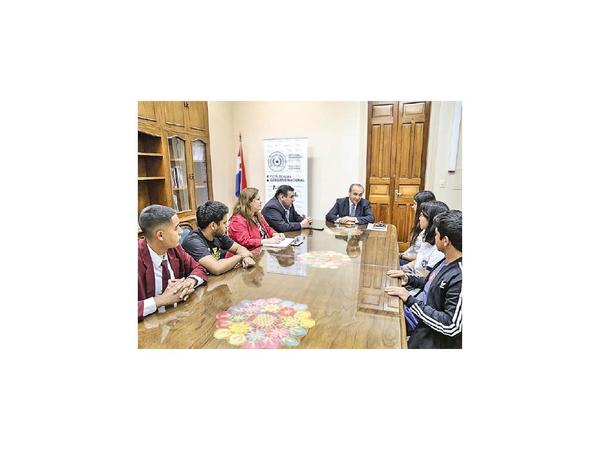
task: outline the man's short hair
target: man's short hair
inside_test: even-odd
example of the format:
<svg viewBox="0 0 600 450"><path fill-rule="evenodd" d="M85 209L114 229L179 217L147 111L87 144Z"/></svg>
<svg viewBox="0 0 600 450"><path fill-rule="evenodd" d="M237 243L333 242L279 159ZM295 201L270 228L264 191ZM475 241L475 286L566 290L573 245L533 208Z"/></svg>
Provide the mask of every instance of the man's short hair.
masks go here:
<svg viewBox="0 0 600 450"><path fill-rule="evenodd" d="M279 186L275 193L275 197L278 198L280 194L282 194L286 197L287 197L289 192L294 192L294 188L288 185L282 185L280 186Z"/></svg>
<svg viewBox="0 0 600 450"><path fill-rule="evenodd" d="M218 201L207 201L207 202L199 206L196 211L196 218L199 229L204 229L208 226L213 222L217 224L224 218L229 211L228 207L222 203Z"/></svg>
<svg viewBox="0 0 600 450"><path fill-rule="evenodd" d="M150 237L156 230L160 226L171 222L172 217L178 213L175 210L169 207L161 205L154 204L146 207L141 211L138 223L145 237Z"/></svg>
<svg viewBox="0 0 600 450"><path fill-rule="evenodd" d="M440 235L440 238L447 237L452 244L457 250L462 252L462 212L459 210L453 210L437 215L434 219L434 225L437 229Z"/></svg>
<svg viewBox="0 0 600 450"><path fill-rule="evenodd" d="M364 188L361 184L355 183L354 183L350 185L348 192L351 192L353 187L356 186L360 187L363 193L364 193L365 189Z"/></svg>

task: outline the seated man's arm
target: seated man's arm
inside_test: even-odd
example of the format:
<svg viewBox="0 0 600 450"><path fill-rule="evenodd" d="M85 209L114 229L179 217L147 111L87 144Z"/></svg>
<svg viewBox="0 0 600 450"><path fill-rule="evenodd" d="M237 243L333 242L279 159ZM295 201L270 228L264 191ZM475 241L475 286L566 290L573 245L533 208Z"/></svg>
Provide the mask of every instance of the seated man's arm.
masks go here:
<svg viewBox="0 0 600 450"><path fill-rule="evenodd" d="M264 218L275 231L282 233L299 230L301 229L300 223L287 223L281 212L275 208L264 208L262 213Z"/></svg>
<svg viewBox="0 0 600 450"><path fill-rule="evenodd" d="M236 242L233 242L232 246L228 249L228 251L236 255L240 255L244 257L253 257L253 254L247 248Z"/></svg>
<svg viewBox="0 0 600 450"><path fill-rule="evenodd" d="M441 312L427 305L425 301L417 301L415 297L409 296L405 303L408 308L428 326L433 330L448 336L454 336L458 334L462 331L462 280L448 286L445 297L444 309Z"/></svg>
<svg viewBox="0 0 600 450"><path fill-rule="evenodd" d="M359 224L374 223L375 221L374 217L372 213L371 206L369 201L366 201L366 204L363 209L363 215L358 217L357 219L357 223Z"/></svg>
<svg viewBox="0 0 600 450"><path fill-rule="evenodd" d="M244 257L238 254L236 254L231 257L217 260L214 256L210 255L205 256L199 259L198 263L208 270L211 274L215 275L219 275L224 273L234 268L237 264L241 262Z"/></svg>
<svg viewBox="0 0 600 450"><path fill-rule="evenodd" d="M162 294L157 296L138 301L138 321L142 320L146 316L156 312L159 307L164 306L171 305L182 300L182 297L177 286L181 282L175 282L171 285L171 281L169 285Z"/></svg>
<svg viewBox="0 0 600 450"><path fill-rule="evenodd" d="M153 313L157 310L157 306L153 296L149 298L142 300L138 300L138 321L140 321L146 316Z"/></svg>
<svg viewBox="0 0 600 450"><path fill-rule="evenodd" d="M253 253L244 247L237 243L232 241L233 242L230 248L229 247L229 252L234 253L232 254L241 256L242 260L242 266L245 268L256 265Z"/></svg>
<svg viewBox="0 0 600 450"><path fill-rule="evenodd" d="M337 200L334 205L331 209L326 215L326 220L331 222L335 222L339 217L338 202L337 204Z"/></svg>
<svg viewBox="0 0 600 450"><path fill-rule="evenodd" d="M427 278L425 277L410 275L408 275L408 278L407 285L413 286L411 287L422 289L425 285L427 281Z"/></svg>
<svg viewBox="0 0 600 450"><path fill-rule="evenodd" d="M302 220L304 219L304 216L300 215L292 206L290 213L290 222L294 222L298 223L303 221Z"/></svg>
<svg viewBox="0 0 600 450"><path fill-rule="evenodd" d="M149 293L145 282L146 278L143 272L138 272L138 321L140 321L146 316L155 312L157 308L156 302L154 297L146 297ZM141 265L141 258L139 261Z"/></svg>

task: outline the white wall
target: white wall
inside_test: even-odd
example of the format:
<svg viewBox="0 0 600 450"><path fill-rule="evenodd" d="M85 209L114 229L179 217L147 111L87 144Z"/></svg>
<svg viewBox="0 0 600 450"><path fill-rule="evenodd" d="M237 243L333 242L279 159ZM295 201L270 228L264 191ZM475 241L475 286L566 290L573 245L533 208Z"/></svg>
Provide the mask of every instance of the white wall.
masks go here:
<svg viewBox="0 0 600 450"><path fill-rule="evenodd" d="M233 102L228 102L217 101L208 103L210 147L212 174L213 199L223 202L231 208L235 199L235 181L234 177L236 166L236 156L237 148L233 126Z"/></svg>
<svg viewBox="0 0 600 450"><path fill-rule="evenodd" d="M235 186L236 153L239 146L239 132L242 133L244 156L248 186L257 187L262 192L264 188L264 157L263 138L308 137L309 215L322 220L336 198L347 195L347 188L352 182L366 183L367 107L367 102L214 102L208 103L214 198L232 207L235 200L234 190ZM456 173L447 172L454 102L432 102L429 135L425 188L434 192L437 198L447 203L451 209L462 209L462 135L459 141L458 163Z"/></svg>
<svg viewBox="0 0 600 450"><path fill-rule="evenodd" d="M451 131L453 121L455 102L432 102L431 110L427 162L425 181L425 189L434 192L437 199L443 201L452 209L462 209L462 122L459 137L457 166L455 172L448 172L448 165L450 149Z"/></svg>
<svg viewBox="0 0 600 450"><path fill-rule="evenodd" d="M367 102L235 102L233 109L233 126L235 135L242 133L246 171L248 185L259 189L264 204L268 199L264 195L264 156L263 139L271 138L308 137L308 173L309 191L308 202L309 206L308 215L318 219L324 219L326 213L333 206L335 199L347 195L349 185L356 182L365 184L366 164L367 118Z"/></svg>

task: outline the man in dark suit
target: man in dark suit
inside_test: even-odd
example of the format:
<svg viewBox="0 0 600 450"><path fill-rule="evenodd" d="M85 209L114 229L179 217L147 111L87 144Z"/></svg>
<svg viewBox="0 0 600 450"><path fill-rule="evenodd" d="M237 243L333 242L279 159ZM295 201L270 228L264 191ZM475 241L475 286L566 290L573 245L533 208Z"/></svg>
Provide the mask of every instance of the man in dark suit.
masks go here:
<svg viewBox="0 0 600 450"><path fill-rule="evenodd" d="M312 218L299 215L295 210L293 205L295 198L295 193L293 187L286 185L281 185L277 190L274 197L268 201L261 211L263 216L270 226L278 232L282 233L290 231L294 231L309 227L312 222Z"/></svg>
<svg viewBox="0 0 600 450"><path fill-rule="evenodd" d="M349 189L349 196L344 198L339 198L326 216L327 221L345 224L360 224L373 223L374 219L369 201L363 198L364 190L362 184L352 184Z"/></svg>

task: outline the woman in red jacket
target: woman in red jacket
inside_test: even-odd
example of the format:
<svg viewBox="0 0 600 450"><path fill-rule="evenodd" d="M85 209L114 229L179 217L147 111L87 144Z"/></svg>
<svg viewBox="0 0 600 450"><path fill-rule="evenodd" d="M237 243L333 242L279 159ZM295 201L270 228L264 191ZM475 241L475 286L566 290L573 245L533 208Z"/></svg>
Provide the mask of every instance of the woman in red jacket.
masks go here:
<svg viewBox="0 0 600 450"><path fill-rule="evenodd" d="M271 243L279 243L285 238L284 234L275 232L268 224L260 212L262 207L262 203L259 195L259 191L255 188L246 188L241 192L239 197L234 206L232 216L228 228L228 234L231 239L250 250L252 250L264 244Z"/></svg>

